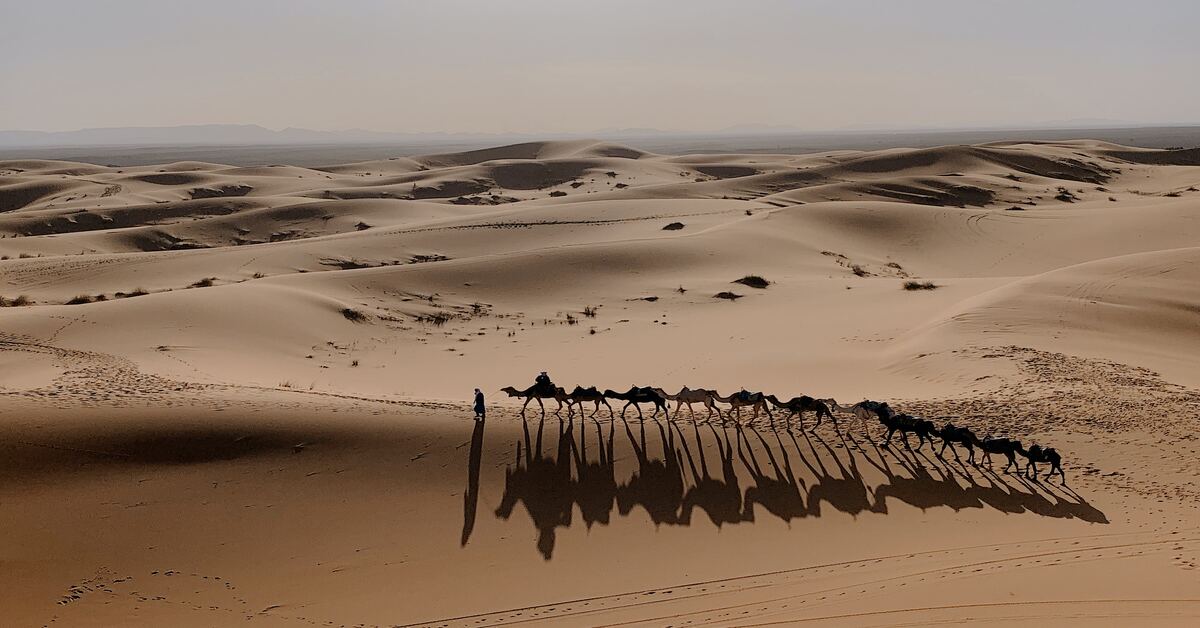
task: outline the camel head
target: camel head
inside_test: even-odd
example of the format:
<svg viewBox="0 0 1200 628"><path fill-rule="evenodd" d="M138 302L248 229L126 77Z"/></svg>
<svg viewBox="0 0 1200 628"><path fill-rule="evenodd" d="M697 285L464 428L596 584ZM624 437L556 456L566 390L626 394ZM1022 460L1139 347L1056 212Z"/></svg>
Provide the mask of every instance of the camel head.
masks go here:
<svg viewBox="0 0 1200 628"><path fill-rule="evenodd" d="M603 396L607 398L619 398L622 394L615 391L611 389L605 389L603 392Z"/></svg>
<svg viewBox="0 0 1200 628"><path fill-rule="evenodd" d="M520 395L519 391L517 391L514 387L510 386L505 387L501 388L501 392L507 393L511 397L515 397Z"/></svg>

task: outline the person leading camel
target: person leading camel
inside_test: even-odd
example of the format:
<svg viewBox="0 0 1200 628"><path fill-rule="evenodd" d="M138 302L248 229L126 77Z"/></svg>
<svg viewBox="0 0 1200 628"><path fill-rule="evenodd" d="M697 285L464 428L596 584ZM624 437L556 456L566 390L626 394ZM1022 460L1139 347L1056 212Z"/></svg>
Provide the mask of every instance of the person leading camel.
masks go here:
<svg viewBox="0 0 1200 628"><path fill-rule="evenodd" d="M479 387L474 389L474 411L476 420L485 420L485 413L486 409L484 395Z"/></svg>

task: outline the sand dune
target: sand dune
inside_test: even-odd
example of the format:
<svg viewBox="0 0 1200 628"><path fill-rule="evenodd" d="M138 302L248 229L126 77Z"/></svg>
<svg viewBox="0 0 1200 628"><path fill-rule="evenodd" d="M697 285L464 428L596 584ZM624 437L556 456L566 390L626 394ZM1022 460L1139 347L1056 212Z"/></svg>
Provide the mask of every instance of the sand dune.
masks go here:
<svg viewBox="0 0 1200 628"><path fill-rule="evenodd" d="M858 626L1039 618L1064 623L1188 624L1200 616L1194 414L1200 410L1200 175L1195 150L1145 150L1086 140L787 155L752 154L660 155L591 140L530 143L473 151L313 167L239 167L199 161L122 168L37 159L0 162L0 527L0 608L19 625L221 625L248 619L267 625L617 623L755 625L807 620ZM880 432L845 415L811 433L746 417L744 427L689 419L673 422L523 418L495 390L526 382L543 369L564 385L746 388L840 400L888 399L901 408L1056 447L1068 461L1069 487L876 445ZM486 425L471 423L465 400L478 385L494 406ZM751 273L771 282L764 290L732 282Z"/></svg>

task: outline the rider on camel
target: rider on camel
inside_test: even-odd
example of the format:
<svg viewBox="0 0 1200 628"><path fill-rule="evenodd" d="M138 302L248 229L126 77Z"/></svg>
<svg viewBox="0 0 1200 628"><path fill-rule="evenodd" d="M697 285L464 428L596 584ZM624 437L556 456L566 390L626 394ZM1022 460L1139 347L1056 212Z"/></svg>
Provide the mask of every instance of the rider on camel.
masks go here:
<svg viewBox="0 0 1200 628"><path fill-rule="evenodd" d="M550 395L554 394L556 388L546 371L542 371L535 379L535 391Z"/></svg>

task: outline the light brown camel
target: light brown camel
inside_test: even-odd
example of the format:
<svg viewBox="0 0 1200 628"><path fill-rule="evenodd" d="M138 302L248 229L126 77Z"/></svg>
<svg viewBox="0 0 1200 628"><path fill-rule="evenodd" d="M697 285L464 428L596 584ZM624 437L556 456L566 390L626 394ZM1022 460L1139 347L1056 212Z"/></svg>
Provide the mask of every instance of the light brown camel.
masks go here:
<svg viewBox="0 0 1200 628"><path fill-rule="evenodd" d="M822 400L832 412L838 412L852 415L858 419L860 423L865 429L871 422L877 418L877 413L865 407L861 403L857 403L850 406L842 406L834 398L830 398Z"/></svg>
<svg viewBox="0 0 1200 628"><path fill-rule="evenodd" d="M556 387L553 394L537 391L538 386L534 385L524 390L518 390L511 386L504 387L500 390L506 393L511 397L525 398L525 401L520 412L524 414L526 408L531 401L536 400L541 408L543 414L545 414L545 409L542 399L554 399L559 404L554 412L559 413L568 397L562 387ZM570 407L568 408L570 414Z"/></svg>
<svg viewBox="0 0 1200 628"><path fill-rule="evenodd" d="M668 400L675 401L677 405L675 410L676 416L683 405L687 405L694 421L694 415L693 404L700 403L704 405L709 411L709 419L715 411L719 417L720 412L716 410L712 399L710 395L716 395L715 391L700 389L691 389L685 386L678 393L673 395L666 392L660 388L654 388L654 390Z"/></svg>

